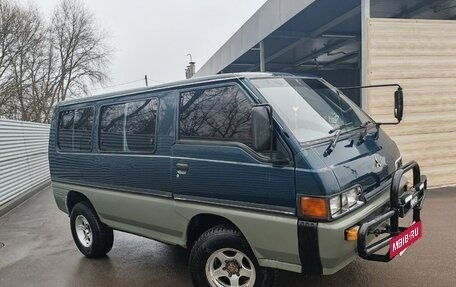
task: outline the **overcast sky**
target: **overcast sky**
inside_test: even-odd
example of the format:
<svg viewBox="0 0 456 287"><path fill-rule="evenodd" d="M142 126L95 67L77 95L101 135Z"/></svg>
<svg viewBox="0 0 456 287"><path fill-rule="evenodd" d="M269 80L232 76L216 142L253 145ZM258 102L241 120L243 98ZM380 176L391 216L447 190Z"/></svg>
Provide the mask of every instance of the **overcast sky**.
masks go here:
<svg viewBox="0 0 456 287"><path fill-rule="evenodd" d="M137 87L144 85L144 75L148 74L150 84L156 81L160 83L184 79L186 75L184 71L189 61L188 53L192 54L198 70L226 41L237 30L264 4L266 0L136 0L123 1L102 0L84 0L85 5L93 12L100 25L108 30L111 43L115 50L112 59L110 74L111 81L106 86L116 86L106 89L91 90L93 94L114 90ZM49 14L60 0L21 0L27 3L35 3L43 13ZM119 85L133 81L137 81L128 85Z"/></svg>

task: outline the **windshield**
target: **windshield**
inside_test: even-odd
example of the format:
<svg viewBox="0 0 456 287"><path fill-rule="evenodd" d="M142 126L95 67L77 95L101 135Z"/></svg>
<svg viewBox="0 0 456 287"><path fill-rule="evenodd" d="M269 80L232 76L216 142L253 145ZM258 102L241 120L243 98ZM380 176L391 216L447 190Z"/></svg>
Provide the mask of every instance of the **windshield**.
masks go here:
<svg viewBox="0 0 456 287"><path fill-rule="evenodd" d="M261 79L251 79L252 83L261 93L272 106L274 110L290 129L296 138L301 142L311 141L330 136L331 130L341 128L342 132L358 128L366 122L371 120L360 108L340 92L338 93L336 89L317 79L295 78L263 78Z"/></svg>

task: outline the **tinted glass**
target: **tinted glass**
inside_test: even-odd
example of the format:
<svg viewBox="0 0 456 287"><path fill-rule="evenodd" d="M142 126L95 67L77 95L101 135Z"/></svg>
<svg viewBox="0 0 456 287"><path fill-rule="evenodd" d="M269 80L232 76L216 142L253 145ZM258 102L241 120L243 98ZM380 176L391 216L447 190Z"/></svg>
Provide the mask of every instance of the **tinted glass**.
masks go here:
<svg viewBox="0 0 456 287"><path fill-rule="evenodd" d="M131 102L127 104L127 115L125 128L126 138L126 150L136 152L150 152L154 150L155 144L155 130L157 114L157 109L158 101L155 99L150 99L146 101Z"/></svg>
<svg viewBox="0 0 456 287"><path fill-rule="evenodd" d="M94 116L94 108L86 108L84 109L79 109L75 111L74 120L73 145L73 151L90 151L92 146L91 142L93 122Z"/></svg>
<svg viewBox="0 0 456 287"><path fill-rule="evenodd" d="M119 104L113 105L105 106L101 108L101 118L99 134L99 142L100 150L107 151L123 151L123 138L124 120L125 104Z"/></svg>
<svg viewBox="0 0 456 287"><path fill-rule="evenodd" d="M342 132L356 129L371 119L355 104L339 91L333 87L326 83L316 79L292 78L264 78L250 80L272 106L274 110L291 130L297 139L301 142L311 141L332 136L328 131L341 127Z"/></svg>
<svg viewBox="0 0 456 287"><path fill-rule="evenodd" d="M101 119L99 136L100 150L104 151L119 152L153 152L155 145L155 129L157 117L158 100L155 98L147 100L131 102L101 107Z"/></svg>
<svg viewBox="0 0 456 287"><path fill-rule="evenodd" d="M72 149L72 140L73 130L74 116L74 112L75 111L72 110L68 111L64 111L59 114L58 140L58 145L61 150L71 151Z"/></svg>
<svg viewBox="0 0 456 287"><path fill-rule="evenodd" d="M251 145L252 141L251 134L251 114L252 104L247 97L238 86L227 86L218 88L202 89L181 93L180 100L180 139L226 140L236 141Z"/></svg>

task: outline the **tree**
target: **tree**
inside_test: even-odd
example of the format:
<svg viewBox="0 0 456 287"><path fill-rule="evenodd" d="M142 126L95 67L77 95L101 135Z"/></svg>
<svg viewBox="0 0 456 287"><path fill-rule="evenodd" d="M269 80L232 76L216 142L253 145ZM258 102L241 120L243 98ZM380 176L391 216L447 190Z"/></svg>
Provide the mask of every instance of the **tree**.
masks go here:
<svg viewBox="0 0 456 287"><path fill-rule="evenodd" d="M107 77L105 72L108 64L111 51L106 43L105 32L97 30L93 14L85 8L79 0L63 0L54 12L51 28L54 36L53 43L60 69L57 91L57 101L65 100L67 96L77 95L81 92L86 93L88 82L95 83L102 83L106 81Z"/></svg>
<svg viewBox="0 0 456 287"><path fill-rule="evenodd" d="M0 116L31 121L44 122L50 122L52 108L56 103L69 97L77 97L87 94L87 86L96 83L104 83L107 79L107 70L111 50L107 44L106 33L98 29L93 14L78 0L63 0L56 8L48 24L35 7L22 7L8 0L0 0Z"/></svg>
<svg viewBox="0 0 456 287"><path fill-rule="evenodd" d="M43 28L41 20L37 10L33 8L28 8L27 10L23 10L18 14L16 32L15 31L16 40L13 46L13 50L16 52L12 60L11 71L12 69L12 82L13 86L11 90L11 96L14 102L16 102L20 112L21 119L27 121L31 120L32 113L36 112L36 98L31 94L32 90L33 82L31 78L34 74L36 67L35 63L36 57L33 52L40 48L40 43L43 38Z"/></svg>
<svg viewBox="0 0 456 287"><path fill-rule="evenodd" d="M11 98L14 86L11 72L11 68L17 52L13 48L17 42L16 31L19 27L18 16L19 18L20 11L19 7L8 2L0 0L0 112L3 114L7 114L8 109L7 108Z"/></svg>

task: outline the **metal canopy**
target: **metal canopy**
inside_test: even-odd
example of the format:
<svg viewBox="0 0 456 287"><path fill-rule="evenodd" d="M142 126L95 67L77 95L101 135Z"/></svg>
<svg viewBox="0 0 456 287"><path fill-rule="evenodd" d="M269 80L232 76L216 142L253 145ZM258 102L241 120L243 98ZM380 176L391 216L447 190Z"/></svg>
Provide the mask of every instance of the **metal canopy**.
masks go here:
<svg viewBox="0 0 456 287"><path fill-rule="evenodd" d="M361 51L361 2L366 0L307 0L269 0L203 65L196 75L200 76L219 73L250 71L260 71L263 66L266 71L280 72L309 73L331 78L338 84L355 84L359 82ZM370 17L437 19L456 19L456 0L375 0L370 3ZM341 75L341 71L358 79L347 82L347 75ZM334 71L339 71L337 77Z"/></svg>
<svg viewBox="0 0 456 287"><path fill-rule="evenodd" d="M288 9L295 5L289 5L290 1L281 1L271 0L258 10L256 14L198 71L197 76L223 72L260 71L260 42L263 42L264 50L264 62L266 71L293 72L305 72L317 69L332 69L337 68L358 69L358 62L360 34L360 0L350 0L338 1L334 0L296 1L301 3L308 2L293 14L289 12L284 14L293 15L288 18L282 18L274 25L269 25L271 29L265 32L265 27L259 27L261 16L270 15L266 18L267 22L279 10L275 9L278 5L283 9ZM232 51L242 51L238 46L244 43L235 41L241 36L237 34L243 34L243 39L254 39L250 47L244 47L246 50L234 57ZM227 53L231 56L232 60L228 61Z"/></svg>

